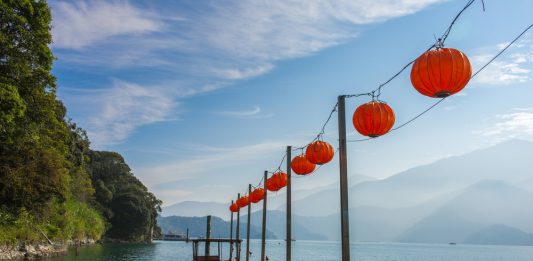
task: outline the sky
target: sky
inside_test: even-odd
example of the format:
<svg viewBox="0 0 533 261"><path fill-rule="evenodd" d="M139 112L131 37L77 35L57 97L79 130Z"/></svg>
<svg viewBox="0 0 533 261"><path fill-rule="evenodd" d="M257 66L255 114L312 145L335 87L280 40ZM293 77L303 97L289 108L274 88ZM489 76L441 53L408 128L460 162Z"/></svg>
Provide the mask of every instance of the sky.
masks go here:
<svg viewBox="0 0 533 261"><path fill-rule="evenodd" d="M298 147L306 144L316 136L336 102L337 95L369 92L393 75L404 65L418 56L440 36L467 1L419 0L288 0L197 1L191 0L121 1L69 1L49 0L53 16L53 51L57 59L52 67L58 83L58 96L67 106L68 116L88 132L92 149L116 151L122 154L136 176L167 205L187 200L228 202L246 190L249 183L256 185L260 182L264 171L277 169L288 145ZM378 139L348 144L348 175L364 175L375 178L385 178L407 169L516 138L533 140L533 33L528 33L468 84L466 88L408 126ZM499 1L485 0L485 12L480 1L476 1L457 22L446 43L447 47L456 48L468 55L474 71L478 69L532 22L533 1L527 0ZM436 101L416 92L409 81L409 69L384 88L381 98L395 110L397 125L403 123ZM338 182L338 157L311 175L293 181L293 189L312 189ZM368 97L348 99L346 106L348 140L360 139L351 122L352 113L358 105L369 101ZM326 127L324 139L337 147L337 114Z"/></svg>

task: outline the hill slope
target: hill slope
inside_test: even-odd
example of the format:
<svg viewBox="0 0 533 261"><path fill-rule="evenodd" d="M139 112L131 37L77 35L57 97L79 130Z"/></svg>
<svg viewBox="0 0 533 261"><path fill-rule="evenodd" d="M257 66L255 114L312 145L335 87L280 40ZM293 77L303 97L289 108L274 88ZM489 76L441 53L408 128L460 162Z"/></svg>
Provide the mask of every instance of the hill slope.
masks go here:
<svg viewBox="0 0 533 261"><path fill-rule="evenodd" d="M528 232L533 231L533 209L529 206L533 198L533 193L507 184L500 181L482 181L466 189L460 194L411 227L398 238L400 241L413 242L445 243L450 242L463 242L471 235L484 227L496 224L505 224Z"/></svg>

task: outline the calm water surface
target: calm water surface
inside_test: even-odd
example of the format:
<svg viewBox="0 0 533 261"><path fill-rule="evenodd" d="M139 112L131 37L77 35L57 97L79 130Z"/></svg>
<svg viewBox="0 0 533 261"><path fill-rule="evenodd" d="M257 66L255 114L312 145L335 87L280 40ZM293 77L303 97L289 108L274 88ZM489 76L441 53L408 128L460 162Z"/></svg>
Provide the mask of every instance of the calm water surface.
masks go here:
<svg viewBox="0 0 533 261"><path fill-rule="evenodd" d="M410 244L388 243L358 243L352 245L351 252L352 260L363 261L533 261L533 247L507 246L448 245ZM119 261L140 260L192 261L192 245L184 242L176 242L160 241L150 245L136 244L113 244L84 247L80 249L80 256L76 257L72 249L68 256L50 259L54 261L90 260L92 261L107 260ZM340 242L296 241L293 245L293 261L335 261L340 260ZM285 259L284 241L267 241L267 254L272 261ZM252 256L250 260L260 260L260 240L252 240L251 245ZM226 244L221 251L227 259L229 248ZM242 251L242 260L244 260L244 251ZM212 251L216 253L215 246Z"/></svg>

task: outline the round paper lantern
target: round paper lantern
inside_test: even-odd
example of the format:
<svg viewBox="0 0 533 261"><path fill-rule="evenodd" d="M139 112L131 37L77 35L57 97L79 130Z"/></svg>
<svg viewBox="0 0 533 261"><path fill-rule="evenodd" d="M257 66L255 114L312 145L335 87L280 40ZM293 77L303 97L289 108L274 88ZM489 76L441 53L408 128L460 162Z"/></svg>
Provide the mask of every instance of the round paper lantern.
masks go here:
<svg viewBox="0 0 533 261"><path fill-rule="evenodd" d="M240 207L236 204L238 203L235 203L231 204L229 209L230 209L231 212L238 212L239 208Z"/></svg>
<svg viewBox="0 0 533 261"><path fill-rule="evenodd" d="M248 205L249 201L248 200L248 196L243 196L236 200L238 201L236 202L239 207L242 208Z"/></svg>
<svg viewBox="0 0 533 261"><path fill-rule="evenodd" d="M395 120L395 116L393 111L390 106L383 102L376 101L372 101L359 106L355 111L352 119L355 129L362 135L374 138L385 134L390 131L394 124Z"/></svg>
<svg viewBox="0 0 533 261"><path fill-rule="evenodd" d="M277 172L279 173L275 173L268 179L267 180L267 189L270 191L279 191L279 190L287 185L287 174L282 172Z"/></svg>
<svg viewBox="0 0 533 261"><path fill-rule="evenodd" d="M282 188L276 187L278 186L271 181L273 180L267 179L266 183L266 187L268 191L273 191L273 192L277 191Z"/></svg>
<svg viewBox="0 0 533 261"><path fill-rule="evenodd" d="M314 164L321 165L331 161L334 155L334 151L332 146L328 143L323 141L315 141L307 146L305 156L309 162Z"/></svg>
<svg viewBox="0 0 533 261"><path fill-rule="evenodd" d="M253 190L250 195L249 198L252 203L257 203L261 201L264 197L264 189L260 188L256 188L258 189Z"/></svg>
<svg viewBox="0 0 533 261"><path fill-rule="evenodd" d="M472 71L470 63L466 55L460 51L452 48L439 48L426 52L416 59L412 67L410 79L415 89L423 95L436 98L443 98L454 94L462 90L470 80Z"/></svg>
<svg viewBox="0 0 533 261"><path fill-rule="evenodd" d="M305 155L299 155L294 158L291 162L291 168L294 172L295 174L300 175L305 175L309 174L313 172L316 166L316 165L308 161Z"/></svg>

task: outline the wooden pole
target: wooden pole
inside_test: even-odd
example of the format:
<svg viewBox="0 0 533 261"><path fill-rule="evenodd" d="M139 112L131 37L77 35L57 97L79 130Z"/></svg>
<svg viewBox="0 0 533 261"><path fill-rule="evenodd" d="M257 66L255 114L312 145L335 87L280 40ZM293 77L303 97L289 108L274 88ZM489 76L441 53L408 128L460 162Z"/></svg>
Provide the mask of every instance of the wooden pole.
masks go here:
<svg viewBox="0 0 533 261"><path fill-rule="evenodd" d="M236 241L238 242L240 238L240 230L239 232L240 224L240 206L237 212L237 217L236 234ZM240 244L237 243L236 252L236 260L239 261L240 261ZM241 198L240 197L240 194L239 192L237 199Z"/></svg>
<svg viewBox="0 0 533 261"><path fill-rule="evenodd" d="M230 211L231 215L230 222L230 243L229 260L231 261L233 256L233 240L232 242L233 236L233 213L234 212ZM233 199L231 202L231 205L235 204L234 203Z"/></svg>
<svg viewBox="0 0 533 261"><path fill-rule="evenodd" d="M251 214L251 203L249 199L251 192L252 186L253 185L249 184L248 197L248 207L247 226L247 232L246 245L247 243L246 252L246 261L249 261L250 245L250 232Z"/></svg>
<svg viewBox="0 0 533 261"><path fill-rule="evenodd" d="M338 120L339 142L339 156L340 178L340 196L341 218L341 234L342 256L342 261L350 261L350 251L349 228L348 194L347 160L346 137L346 130L345 107L345 96L340 95L342 96L338 96Z"/></svg>
<svg viewBox="0 0 533 261"><path fill-rule="evenodd" d="M266 235L266 228L267 208L267 199L268 191L266 185L268 171L265 171L264 174L263 184L264 186L264 192L265 192L263 201L262 230L262 234L261 253L261 261L265 261Z"/></svg>
<svg viewBox="0 0 533 261"><path fill-rule="evenodd" d="M211 215L208 215L207 218L206 236L205 249L205 256L210 256L210 247L211 229Z"/></svg>
<svg viewBox="0 0 533 261"><path fill-rule="evenodd" d="M287 150L286 154L287 160L286 159L287 165L286 169L287 175L287 189L286 194L287 192L286 205L286 261L291 261L291 256L292 238L291 231L292 233L291 224L292 226L291 207L291 190L292 192L291 183L291 173L292 175L291 166L291 158L292 160L291 153L291 146L287 146Z"/></svg>

